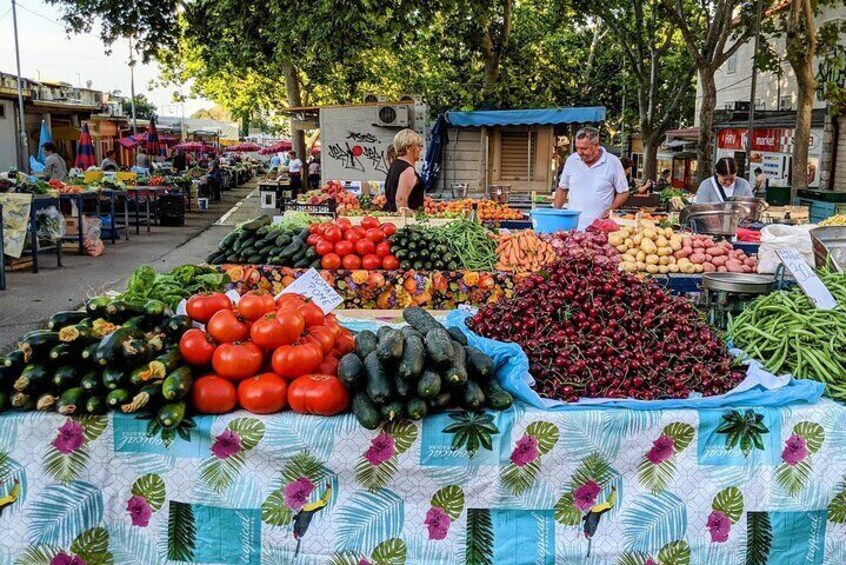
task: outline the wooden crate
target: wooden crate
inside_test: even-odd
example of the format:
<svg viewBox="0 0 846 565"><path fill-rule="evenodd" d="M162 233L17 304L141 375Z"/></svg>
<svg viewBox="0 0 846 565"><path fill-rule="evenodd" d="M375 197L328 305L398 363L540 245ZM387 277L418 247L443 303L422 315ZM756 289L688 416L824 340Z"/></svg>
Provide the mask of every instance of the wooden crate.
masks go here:
<svg viewBox="0 0 846 565"><path fill-rule="evenodd" d="M32 269L33 261L31 257L17 259L11 258L6 258L6 269L9 271L19 271L23 270Z"/></svg>

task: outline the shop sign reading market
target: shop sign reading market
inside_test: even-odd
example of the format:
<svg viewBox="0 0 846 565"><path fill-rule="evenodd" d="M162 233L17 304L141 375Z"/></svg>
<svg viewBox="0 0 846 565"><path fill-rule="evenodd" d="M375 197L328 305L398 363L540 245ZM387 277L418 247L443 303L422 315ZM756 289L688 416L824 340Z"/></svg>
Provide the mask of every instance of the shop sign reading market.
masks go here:
<svg viewBox="0 0 846 565"><path fill-rule="evenodd" d="M751 144L751 153L752 170L760 167L769 179L772 186L787 186L790 181L790 167L792 159L792 150L793 130L786 128L755 128ZM738 158L737 153L745 153L747 128L727 128L718 130L717 143L717 158L726 157ZM808 186L819 186L819 163L822 145L822 129L812 129L809 144L808 173Z"/></svg>

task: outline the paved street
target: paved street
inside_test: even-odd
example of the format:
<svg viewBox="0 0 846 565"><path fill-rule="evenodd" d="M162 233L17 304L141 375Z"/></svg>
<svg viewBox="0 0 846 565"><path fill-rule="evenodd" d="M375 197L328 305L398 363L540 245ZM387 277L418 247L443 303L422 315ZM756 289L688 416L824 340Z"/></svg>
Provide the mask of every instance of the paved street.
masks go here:
<svg viewBox="0 0 846 565"><path fill-rule="evenodd" d="M258 196L255 181L243 187L224 192L222 202L212 203L210 209L202 214L196 211L186 214L186 226L179 228L153 226L152 232L148 234L143 226L139 235L131 228L130 241L120 240L115 246L107 242L104 254L99 257L80 256L67 253L63 254L63 268L57 268L54 255L41 255L40 273L34 274L29 270L7 273L8 290L0 293L0 353L13 347L17 340L24 332L39 328L55 311L78 308L87 298L112 289L120 290L137 265L150 264L160 272L182 264L201 262L214 248L222 237L237 223L250 219L258 214Z"/></svg>

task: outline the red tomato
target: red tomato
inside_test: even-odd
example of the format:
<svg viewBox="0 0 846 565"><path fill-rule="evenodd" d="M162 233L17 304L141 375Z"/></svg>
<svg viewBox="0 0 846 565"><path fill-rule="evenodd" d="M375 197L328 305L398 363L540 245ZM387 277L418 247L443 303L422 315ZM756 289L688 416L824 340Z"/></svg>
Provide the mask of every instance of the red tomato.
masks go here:
<svg viewBox="0 0 846 565"><path fill-rule="evenodd" d="M372 228L367 230L366 235L367 238L375 243L377 243L385 239L385 234L380 229L376 228Z"/></svg>
<svg viewBox="0 0 846 565"><path fill-rule="evenodd" d="M341 258L335 253L329 253L328 255L324 255L320 262L320 266L329 271L336 271L341 268Z"/></svg>
<svg viewBox="0 0 846 565"><path fill-rule="evenodd" d="M383 241L378 243L375 247L375 253L378 257L383 258L391 254L391 245L388 241Z"/></svg>
<svg viewBox="0 0 846 565"><path fill-rule="evenodd" d="M311 223L308 229L310 235L311 234L318 234L319 230L320 224L316 223Z"/></svg>
<svg viewBox="0 0 846 565"><path fill-rule="evenodd" d="M315 246L315 251L319 256L324 257L329 254L332 254L334 249L334 244L325 239L321 238Z"/></svg>
<svg viewBox="0 0 846 565"><path fill-rule="evenodd" d="M353 335L348 331L342 328L340 335L336 337L335 344L335 349L342 355L352 352L355 346L355 341Z"/></svg>
<svg viewBox="0 0 846 565"><path fill-rule="evenodd" d="M343 262L342 262L344 269L351 270L356 270L361 268L361 259L358 255L350 254L343 257Z"/></svg>
<svg viewBox="0 0 846 565"><path fill-rule="evenodd" d="M354 229L351 229L345 232L344 239L350 242L355 243L363 238L362 234L358 231Z"/></svg>
<svg viewBox="0 0 846 565"><path fill-rule="evenodd" d="M360 238L364 238L366 233L366 229L360 226L355 227L350 230L353 231L358 234L359 234Z"/></svg>
<svg viewBox="0 0 846 565"><path fill-rule="evenodd" d="M331 356L326 357L316 371L320 374L324 374L336 376L339 363L339 359L337 357L329 355Z"/></svg>
<svg viewBox="0 0 846 565"><path fill-rule="evenodd" d="M363 269L368 270L373 270L380 269L382 265L382 259L378 256L374 254L370 254L363 257L361 265Z"/></svg>
<svg viewBox="0 0 846 565"><path fill-rule="evenodd" d="M346 240L342 240L334 244L334 253L342 257L351 254L355 252L355 247L353 243Z"/></svg>
<svg viewBox="0 0 846 565"><path fill-rule="evenodd" d="M305 344L288 345L277 348L272 357L272 365L274 373L287 378L294 378L314 371L323 361L324 356L320 346L313 343L303 343Z"/></svg>
<svg viewBox="0 0 846 565"><path fill-rule="evenodd" d="M328 228L332 226L332 223L329 221L318 224L317 233L323 235Z"/></svg>
<svg viewBox="0 0 846 565"><path fill-rule="evenodd" d="M311 233L307 238L306 242L310 246L314 247L321 238L320 234L315 233Z"/></svg>
<svg viewBox="0 0 846 565"><path fill-rule="evenodd" d="M315 303L311 301L307 301L297 307L298 314L302 316L305 322L305 327L310 328L316 326L323 325L325 317L321 308Z"/></svg>
<svg viewBox="0 0 846 565"><path fill-rule="evenodd" d="M335 243L342 240L343 236L342 230L337 227L333 226L326 229L324 236L329 242Z"/></svg>
<svg viewBox="0 0 846 565"><path fill-rule="evenodd" d="M288 401L291 408L296 412L306 414L314 414L328 416L338 414L348 409L350 398L346 388L336 376L324 374L308 374L297 379L289 385L288 394Z"/></svg>
<svg viewBox="0 0 846 565"><path fill-rule="evenodd" d="M186 305L186 310L189 317L193 320L203 324L209 321L216 312L226 309L232 309L232 302L225 294L218 292L211 292L197 294L189 298Z"/></svg>
<svg viewBox="0 0 846 565"><path fill-rule="evenodd" d="M335 337L331 329L322 325L317 325L307 329L305 340L309 343L314 343L320 346L324 355L327 355L331 352L335 345Z"/></svg>
<svg viewBox="0 0 846 565"><path fill-rule="evenodd" d="M256 344L268 350L273 350L283 345L288 345L297 341L305 328L305 321L301 315L291 310L280 310L279 313L268 314L253 324L249 335Z"/></svg>
<svg viewBox="0 0 846 565"><path fill-rule="evenodd" d="M185 362L192 366L201 367L207 366L211 364L216 349L216 345L211 337L206 333L198 329L194 328L184 333L180 340L179 346L180 352Z"/></svg>
<svg viewBox="0 0 846 565"><path fill-rule="evenodd" d="M254 414L269 414L283 411L287 406L287 394L288 384L284 379L273 373L265 373L240 381L237 391L239 404L242 408Z"/></svg>
<svg viewBox="0 0 846 565"><path fill-rule="evenodd" d="M355 243L355 251L359 256L363 257L367 255L375 253L376 246L372 240L366 238L360 240Z"/></svg>
<svg viewBox="0 0 846 565"><path fill-rule="evenodd" d="M230 412L236 407L237 401L236 389L233 383L216 375L211 374L201 377L193 382L191 393L191 403L197 412L205 414L222 414Z"/></svg>
<svg viewBox="0 0 846 565"><path fill-rule="evenodd" d="M361 219L360 226L365 229L379 228L380 224L379 220L373 217L366 216Z"/></svg>
<svg viewBox="0 0 846 565"><path fill-rule="evenodd" d="M396 226L392 223L386 223L381 225L380 229L382 230L386 237L389 237L397 232Z"/></svg>
<svg viewBox="0 0 846 565"><path fill-rule="evenodd" d="M212 362L215 373L222 377L233 380L239 380L256 375L263 366L264 355L259 346L252 342L228 343L220 345L215 351Z"/></svg>
<svg viewBox="0 0 846 565"><path fill-rule="evenodd" d="M347 218L341 218L337 220L336 219L335 225L345 231L351 228L352 226L351 221Z"/></svg>
<svg viewBox="0 0 846 565"><path fill-rule="evenodd" d="M218 343L229 343L247 340L251 331L246 319L231 310L221 310L213 315L206 326L207 333Z"/></svg>
<svg viewBox="0 0 846 565"><path fill-rule="evenodd" d="M287 292L281 294L276 301L276 307L281 309L282 308L296 309L300 305L307 301L303 295L291 292Z"/></svg>
<svg viewBox="0 0 846 565"><path fill-rule="evenodd" d="M276 309L275 303L273 295L268 292L261 290L255 290L247 293L241 297L237 307L238 312L245 318L250 321L255 321L265 314L272 312Z"/></svg>
<svg viewBox="0 0 846 565"><path fill-rule="evenodd" d="M331 313L324 316L324 325L329 328L333 332L333 336L337 339L341 333L342 328L338 322L336 316Z"/></svg>
<svg viewBox="0 0 846 565"><path fill-rule="evenodd" d="M383 269L388 270L396 270L400 268L400 261L393 255L388 255L382 259L382 265Z"/></svg>

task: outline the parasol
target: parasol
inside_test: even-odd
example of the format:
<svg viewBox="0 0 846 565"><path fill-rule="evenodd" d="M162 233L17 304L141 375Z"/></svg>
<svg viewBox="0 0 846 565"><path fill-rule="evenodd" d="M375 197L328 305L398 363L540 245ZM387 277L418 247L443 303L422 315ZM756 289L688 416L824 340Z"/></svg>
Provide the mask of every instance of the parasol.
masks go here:
<svg viewBox="0 0 846 565"><path fill-rule="evenodd" d="M263 148L253 143L245 142L224 148L224 152L254 152L259 151Z"/></svg>
<svg viewBox="0 0 846 565"><path fill-rule="evenodd" d="M83 124L83 128L79 139L76 157L74 162L74 166L83 170L96 165L96 162L93 145L87 122Z"/></svg>
<svg viewBox="0 0 846 565"><path fill-rule="evenodd" d="M48 125L45 120L42 120L41 125L39 143L37 154L37 159L42 165L45 164L45 157L43 147L45 143L52 141L52 136Z"/></svg>
<svg viewBox="0 0 846 565"><path fill-rule="evenodd" d="M265 155L291 150L293 146L292 141L288 140L283 140L273 145L260 150L259 153Z"/></svg>

